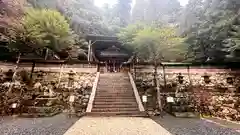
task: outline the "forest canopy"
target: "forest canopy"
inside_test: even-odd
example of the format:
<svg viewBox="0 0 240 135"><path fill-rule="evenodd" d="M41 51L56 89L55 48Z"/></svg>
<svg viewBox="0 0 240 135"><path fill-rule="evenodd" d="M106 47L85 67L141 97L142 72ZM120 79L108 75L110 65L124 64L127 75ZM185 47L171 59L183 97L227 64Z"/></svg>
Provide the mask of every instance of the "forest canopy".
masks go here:
<svg viewBox="0 0 240 135"><path fill-rule="evenodd" d="M152 61L156 60L160 62L165 61L175 61L182 62L186 61L209 62L221 62L228 61L235 62L240 60L240 22L239 18L240 12L240 0L189 0L188 5L182 6L178 0L136 0L134 5L132 0L118 0L116 4L112 5L106 4L101 7L94 6L94 0L4 0L0 0L0 30L1 42L7 43L10 50L16 50L21 53L22 48L31 48L35 47L44 49L48 48L57 54L63 50L65 51L75 47L79 48L79 53L86 53L86 43L84 36L89 34L109 36L118 36L119 40L126 46L133 50L138 57L144 61ZM67 51L69 54L71 51Z"/></svg>

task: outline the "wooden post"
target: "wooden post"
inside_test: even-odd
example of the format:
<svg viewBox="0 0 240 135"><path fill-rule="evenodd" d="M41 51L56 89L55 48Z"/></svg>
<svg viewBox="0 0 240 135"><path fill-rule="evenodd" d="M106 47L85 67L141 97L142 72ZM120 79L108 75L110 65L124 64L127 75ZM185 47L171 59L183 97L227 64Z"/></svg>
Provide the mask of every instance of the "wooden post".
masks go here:
<svg viewBox="0 0 240 135"><path fill-rule="evenodd" d="M154 77L153 83L154 87L157 87L157 67L158 69L157 61L154 61L154 70L153 79Z"/></svg>
<svg viewBox="0 0 240 135"><path fill-rule="evenodd" d="M160 92L161 94L159 82L157 79L157 94L158 106L161 113L163 110L161 101L161 97Z"/></svg>
<svg viewBox="0 0 240 135"><path fill-rule="evenodd" d="M46 61L48 57L48 52L49 52L48 48L46 48L45 59Z"/></svg>
<svg viewBox="0 0 240 135"><path fill-rule="evenodd" d="M166 82L167 84L166 79L165 66L163 65L162 64L163 68L163 73L164 83L164 87L166 87Z"/></svg>
<svg viewBox="0 0 240 135"><path fill-rule="evenodd" d="M89 40L88 47L88 61L90 62L91 49L91 40Z"/></svg>
<svg viewBox="0 0 240 135"><path fill-rule="evenodd" d="M58 89L61 81L62 73L64 65L65 64L61 64L61 67L58 81L57 87Z"/></svg>
<svg viewBox="0 0 240 135"><path fill-rule="evenodd" d="M36 65L35 61L33 61L31 72L30 79L32 81L34 70L34 69Z"/></svg>
<svg viewBox="0 0 240 135"><path fill-rule="evenodd" d="M13 85L13 84L15 81L15 77L17 73L17 69L18 71L20 60L21 54L19 51L18 57L15 68L14 73L12 77L12 81L10 85L9 89L7 93L10 93L12 89Z"/></svg>
<svg viewBox="0 0 240 135"><path fill-rule="evenodd" d="M188 76L190 84L191 88L192 86L192 82L190 74L190 66L188 64L187 68Z"/></svg>
<svg viewBox="0 0 240 135"><path fill-rule="evenodd" d="M136 71L136 65L134 65L134 80L138 79L137 78Z"/></svg>
<svg viewBox="0 0 240 135"><path fill-rule="evenodd" d="M90 61L93 61L93 52L92 47L93 43L91 43L90 48Z"/></svg>

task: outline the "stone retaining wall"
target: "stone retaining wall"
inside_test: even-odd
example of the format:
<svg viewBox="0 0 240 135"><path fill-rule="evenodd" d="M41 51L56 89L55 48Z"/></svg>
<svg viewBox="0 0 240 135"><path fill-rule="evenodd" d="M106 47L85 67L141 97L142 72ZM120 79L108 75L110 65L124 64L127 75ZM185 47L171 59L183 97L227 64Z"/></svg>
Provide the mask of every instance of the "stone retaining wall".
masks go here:
<svg viewBox="0 0 240 135"><path fill-rule="evenodd" d="M11 91L9 91L11 84L11 77L12 76L8 77L7 73L10 69L14 69L14 64L5 64L0 66L1 69L0 78L0 114L5 115L9 115L11 112L11 105L14 103L18 103L17 108L23 108L26 106L33 108L35 102L37 97L45 97L46 103L42 106L48 107L52 107L47 105L54 99L54 104L61 106L61 109L69 110L73 113L81 113L85 112L96 74L96 67L91 65L85 66L81 65L82 67L78 69L79 65L67 65L63 68L54 66L47 67L50 65L44 67L36 64L36 68L33 74L32 81L29 81L30 77L31 67L21 65L17 72L16 81L12 86L13 86ZM70 96L74 96L76 98L72 104L69 100ZM20 109L14 113L20 113ZM12 73L9 74L12 75Z"/></svg>
<svg viewBox="0 0 240 135"><path fill-rule="evenodd" d="M240 121L240 71L232 71L228 69L224 69L211 67L193 67L189 69L186 67L181 67L177 68L171 67L166 67L165 72L166 83L166 87L164 87L165 83L164 79L163 70L162 68L158 68L158 73L157 78L161 88L161 92L167 95L171 95L174 97L177 95L174 93L184 93L188 92L186 97L190 97L188 99L194 101L191 101L194 106L196 111L199 111L203 114L210 115L236 121ZM136 75L136 82L140 95L147 94L149 95L150 104L153 108L157 108L156 97L156 92L153 87L153 67L148 66L148 67L137 70ZM181 76L183 81L182 84L179 81L179 76ZM174 94L169 94L171 92Z"/></svg>

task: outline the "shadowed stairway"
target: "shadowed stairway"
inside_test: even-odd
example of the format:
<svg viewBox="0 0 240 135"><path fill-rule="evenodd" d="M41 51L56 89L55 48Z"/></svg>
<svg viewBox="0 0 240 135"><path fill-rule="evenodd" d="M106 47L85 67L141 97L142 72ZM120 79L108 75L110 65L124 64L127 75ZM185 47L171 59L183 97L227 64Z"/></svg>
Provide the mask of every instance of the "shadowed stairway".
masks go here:
<svg viewBox="0 0 240 135"><path fill-rule="evenodd" d="M99 81L97 87L95 98L94 100L92 109L90 114L94 116L143 116L143 113L139 111L138 105L135 97L134 93L128 74L124 73L106 73L104 74L100 74Z"/></svg>

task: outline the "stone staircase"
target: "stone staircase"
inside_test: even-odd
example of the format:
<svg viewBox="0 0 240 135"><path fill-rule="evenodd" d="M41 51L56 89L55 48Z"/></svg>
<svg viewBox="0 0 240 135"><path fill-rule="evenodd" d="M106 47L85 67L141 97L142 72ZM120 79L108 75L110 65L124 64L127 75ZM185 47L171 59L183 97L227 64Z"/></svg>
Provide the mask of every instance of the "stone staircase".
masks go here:
<svg viewBox="0 0 240 135"><path fill-rule="evenodd" d="M98 83L95 97L90 115L95 116L144 116L144 113L139 111L138 105L135 97L134 93L128 74L124 73L106 73L104 74L100 74L99 81Z"/></svg>

